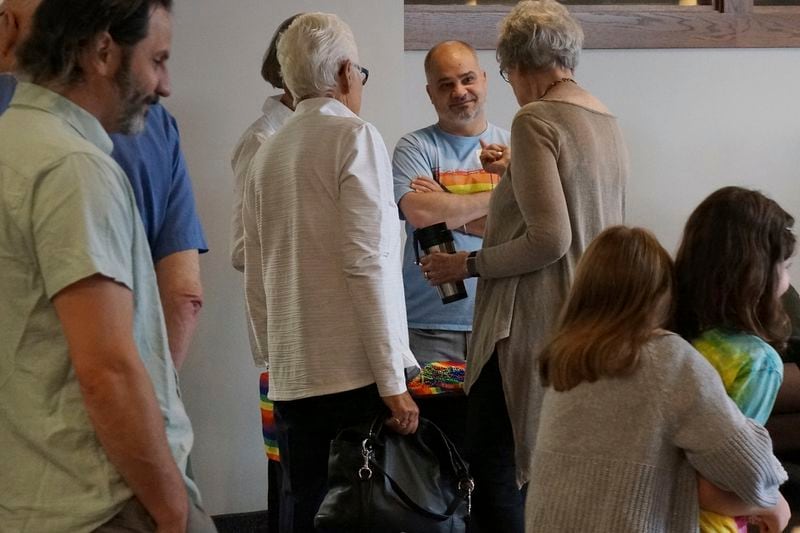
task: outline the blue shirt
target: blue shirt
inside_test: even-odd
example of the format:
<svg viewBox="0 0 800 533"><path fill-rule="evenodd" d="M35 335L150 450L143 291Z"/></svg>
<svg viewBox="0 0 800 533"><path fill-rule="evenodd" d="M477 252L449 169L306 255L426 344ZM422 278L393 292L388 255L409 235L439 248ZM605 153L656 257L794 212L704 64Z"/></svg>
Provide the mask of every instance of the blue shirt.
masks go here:
<svg viewBox="0 0 800 533"><path fill-rule="evenodd" d="M8 107L15 91L16 85L16 79L12 76L8 74L0 74L0 114L2 114Z"/></svg>
<svg viewBox="0 0 800 533"><path fill-rule="evenodd" d="M435 125L408 134L401 138L395 149L393 157L394 195L398 206L404 195L413 191L409 185L416 176L423 176L435 180L452 193L467 194L492 190L501 177L482 170L478 155L481 139L489 143L510 144L510 133L489 123L486 130L478 136L461 136L448 134ZM471 331L477 279L473 278L464 280L469 298L443 305L435 287L429 285L415 261L413 238L414 227L406 223L407 236L403 260L403 279L405 291L408 326L413 329L431 329L457 331ZM479 250L483 244L480 237L453 231L455 248L460 251Z"/></svg>
<svg viewBox="0 0 800 533"><path fill-rule="evenodd" d="M125 172L132 186L137 206L142 219L154 262L176 252L195 249L202 253L208 250L202 227L196 211L190 178L180 146L179 133L175 119L159 103L150 107L143 132L136 135L111 134L114 145L112 156ZM0 115L6 110L16 88L16 79L8 74L0 74Z"/></svg>

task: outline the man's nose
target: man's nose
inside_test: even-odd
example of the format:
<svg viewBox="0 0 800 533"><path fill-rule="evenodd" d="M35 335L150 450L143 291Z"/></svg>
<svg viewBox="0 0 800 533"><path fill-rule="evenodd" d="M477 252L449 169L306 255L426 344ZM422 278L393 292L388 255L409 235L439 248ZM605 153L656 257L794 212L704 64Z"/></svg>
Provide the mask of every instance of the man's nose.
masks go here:
<svg viewBox="0 0 800 533"><path fill-rule="evenodd" d="M468 95L467 91L465 86L457 82L453 87L452 96L458 99L462 99Z"/></svg>
<svg viewBox="0 0 800 533"><path fill-rule="evenodd" d="M160 77L158 86L156 90L157 94L161 97L169 97L171 93L171 88L170 77L168 71Z"/></svg>

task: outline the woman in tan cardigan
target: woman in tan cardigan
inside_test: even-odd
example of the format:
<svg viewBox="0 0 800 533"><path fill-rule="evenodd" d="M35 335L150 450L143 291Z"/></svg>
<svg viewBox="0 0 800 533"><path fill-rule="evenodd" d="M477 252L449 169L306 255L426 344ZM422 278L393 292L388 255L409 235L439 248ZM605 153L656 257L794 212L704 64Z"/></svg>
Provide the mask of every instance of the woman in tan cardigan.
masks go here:
<svg viewBox="0 0 800 533"><path fill-rule="evenodd" d="M486 147L482 158L485 165L508 165L505 175L492 195L483 246L479 252L429 255L422 262L423 274L435 285L472 276L479 276L465 387L469 396L467 443L469 461L476 481L473 522L484 531L523 531L524 486L528 482L543 389L537 374L537 357L548 340L572 280L575 266L589 242L606 227L623 223L628 158L617 120L600 101L577 83L573 76L583 39L583 31L563 6L552 0L519 2L502 23L497 52L501 75L510 83L521 108L513 120L510 159L496 147Z"/></svg>

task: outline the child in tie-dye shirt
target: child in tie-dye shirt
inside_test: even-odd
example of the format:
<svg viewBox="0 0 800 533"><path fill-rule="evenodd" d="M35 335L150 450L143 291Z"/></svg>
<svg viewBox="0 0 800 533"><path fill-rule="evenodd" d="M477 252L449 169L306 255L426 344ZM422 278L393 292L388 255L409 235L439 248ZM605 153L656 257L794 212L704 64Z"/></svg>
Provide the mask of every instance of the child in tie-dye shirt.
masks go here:
<svg viewBox="0 0 800 533"><path fill-rule="evenodd" d="M678 329L712 365L720 375L727 392L745 415L763 424L768 420L783 378L783 364L775 348L783 349L790 332L789 321L779 298L789 287L788 261L794 252L795 238L790 230L795 220L776 203L758 192L735 187L726 187L712 194L697 207L688 220L676 261L678 284L678 308L676 318ZM703 533L747 533L747 517L733 518L702 510L699 529Z"/></svg>

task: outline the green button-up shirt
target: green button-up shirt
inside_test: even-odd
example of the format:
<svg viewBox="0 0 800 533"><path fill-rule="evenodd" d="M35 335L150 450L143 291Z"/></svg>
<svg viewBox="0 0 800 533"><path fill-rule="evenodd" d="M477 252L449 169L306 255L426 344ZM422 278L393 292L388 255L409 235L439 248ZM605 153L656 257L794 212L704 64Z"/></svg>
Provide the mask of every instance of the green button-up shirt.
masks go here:
<svg viewBox="0 0 800 533"><path fill-rule="evenodd" d="M90 113L64 98L35 84L20 83L9 110L0 117L0 360L0 530L32 533L92 531L113 516L133 494L102 449L90 422L68 354L68 347L51 299L68 285L98 273L132 289L135 303L134 332L139 353L152 380L163 415L170 449L182 472L194 437L178 391L177 379L168 348L164 321L150 252L129 182L120 168L110 157L113 143L100 124ZM186 477L190 495L199 500L195 484Z"/></svg>

